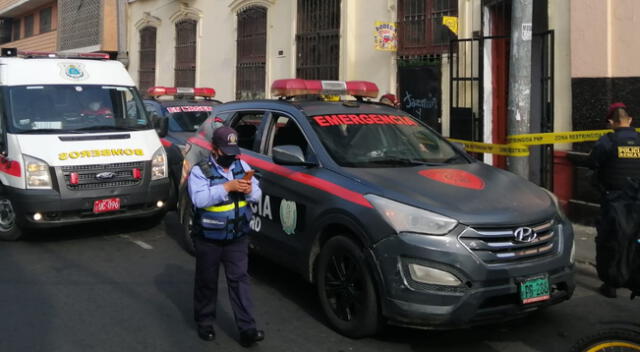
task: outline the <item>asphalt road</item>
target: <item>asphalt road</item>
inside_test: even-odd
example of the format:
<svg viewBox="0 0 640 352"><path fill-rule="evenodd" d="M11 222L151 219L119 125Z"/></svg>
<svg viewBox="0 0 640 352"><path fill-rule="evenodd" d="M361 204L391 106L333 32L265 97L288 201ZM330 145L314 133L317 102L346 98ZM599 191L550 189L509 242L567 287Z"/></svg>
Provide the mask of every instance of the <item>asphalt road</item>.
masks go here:
<svg viewBox="0 0 640 352"><path fill-rule="evenodd" d="M194 261L179 245L179 226L174 213L170 213L161 225L146 230L138 228L136 222L126 222L75 227L40 233L25 241L0 243L0 340L0 351L212 351L244 351L235 341L237 336L223 283L221 290L216 342L206 342L199 340L194 330L191 307ZM284 268L256 256L250 259L257 321L266 333L266 340L251 349L255 351L482 351L566 351L580 336L615 322L632 321L640 323L640 300L631 301L621 293L618 299L607 299L595 293L599 283L589 265L580 265L577 275L578 288L572 300L510 323L456 331L427 331L389 326L377 337L357 340L342 337L326 326L312 286Z"/></svg>

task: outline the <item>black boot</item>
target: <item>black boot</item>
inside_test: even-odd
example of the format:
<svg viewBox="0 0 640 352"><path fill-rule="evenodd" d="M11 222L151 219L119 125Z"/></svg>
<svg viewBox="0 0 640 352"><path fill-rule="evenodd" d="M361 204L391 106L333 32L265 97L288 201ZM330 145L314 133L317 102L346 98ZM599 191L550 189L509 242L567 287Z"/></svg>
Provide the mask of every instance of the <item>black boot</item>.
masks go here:
<svg viewBox="0 0 640 352"><path fill-rule="evenodd" d="M261 330L253 329L249 329L240 332L240 337L239 342L241 346L245 347L249 347L253 345L255 343L263 340L265 336L263 331Z"/></svg>
<svg viewBox="0 0 640 352"><path fill-rule="evenodd" d="M611 286L606 283L604 283L600 286L599 291L603 296L610 298L615 298L617 297L616 288Z"/></svg>

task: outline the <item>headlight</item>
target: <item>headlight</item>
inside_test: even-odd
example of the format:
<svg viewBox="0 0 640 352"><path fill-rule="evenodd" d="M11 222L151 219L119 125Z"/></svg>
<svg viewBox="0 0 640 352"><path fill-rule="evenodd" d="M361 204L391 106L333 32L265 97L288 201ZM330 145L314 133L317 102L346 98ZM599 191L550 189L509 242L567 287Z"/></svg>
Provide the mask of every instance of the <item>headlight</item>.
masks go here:
<svg viewBox="0 0 640 352"><path fill-rule="evenodd" d="M570 255L570 264L574 264L575 262L575 258L576 246L575 239L574 239L571 250Z"/></svg>
<svg viewBox="0 0 640 352"><path fill-rule="evenodd" d="M364 197L371 202L375 208L396 232L413 232L434 235L442 235L446 234L454 228L458 222L455 220L423 209L417 208L374 195L369 194Z"/></svg>
<svg viewBox="0 0 640 352"><path fill-rule="evenodd" d="M424 266L416 264L408 264L409 272L413 281L429 284L449 286L460 286L462 283L456 276L452 274L442 270Z"/></svg>
<svg viewBox="0 0 640 352"><path fill-rule="evenodd" d="M168 176L167 169L167 159L165 151L163 147L160 147L153 155L151 169L151 179L156 180L164 178Z"/></svg>
<svg viewBox="0 0 640 352"><path fill-rule="evenodd" d="M26 185L28 189L51 189L52 187L51 178L49 170L49 165L45 162L39 159L26 155L24 155L24 163L25 167Z"/></svg>

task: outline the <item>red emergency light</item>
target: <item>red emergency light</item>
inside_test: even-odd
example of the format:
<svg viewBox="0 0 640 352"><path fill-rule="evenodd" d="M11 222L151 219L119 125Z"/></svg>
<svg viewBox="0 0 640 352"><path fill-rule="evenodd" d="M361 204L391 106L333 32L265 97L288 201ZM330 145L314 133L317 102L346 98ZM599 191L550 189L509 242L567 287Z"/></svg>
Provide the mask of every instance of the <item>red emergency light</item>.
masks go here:
<svg viewBox="0 0 640 352"><path fill-rule="evenodd" d="M72 172L70 175L70 183L71 185L75 185L79 184L79 174L75 172Z"/></svg>
<svg viewBox="0 0 640 352"><path fill-rule="evenodd" d="M103 53L61 53L49 52L27 51L18 51L17 53L19 57L38 58L49 58L80 59L104 59L106 60L110 58L109 54Z"/></svg>
<svg viewBox="0 0 640 352"><path fill-rule="evenodd" d="M200 97L211 98L215 97L216 91L212 88L204 87L196 88L174 87L155 86L151 87L147 90L148 95L153 97L166 96L185 95L196 96Z"/></svg>
<svg viewBox="0 0 640 352"><path fill-rule="evenodd" d="M379 90L375 83L366 81L330 81L314 80L292 79L282 79L274 81L271 88L271 92L274 96L289 97L303 95L349 95L357 97L364 97L375 98L378 96Z"/></svg>
<svg viewBox="0 0 640 352"><path fill-rule="evenodd" d="M142 174L140 169L138 168L133 168L132 173L132 177L137 180L138 180L142 178Z"/></svg>

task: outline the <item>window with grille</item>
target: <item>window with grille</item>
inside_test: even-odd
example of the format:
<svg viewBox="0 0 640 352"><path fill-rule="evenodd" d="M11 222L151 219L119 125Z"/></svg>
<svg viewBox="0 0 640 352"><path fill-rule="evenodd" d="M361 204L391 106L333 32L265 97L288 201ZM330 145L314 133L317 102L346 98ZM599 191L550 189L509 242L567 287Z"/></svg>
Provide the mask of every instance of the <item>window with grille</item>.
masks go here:
<svg viewBox="0 0 640 352"><path fill-rule="evenodd" d="M442 16L457 16L457 0L398 0L398 22L399 42L398 55L403 56L414 56L421 55L440 54L447 50L451 36L449 29L442 24Z"/></svg>
<svg viewBox="0 0 640 352"><path fill-rule="evenodd" d="M157 31L156 27L148 26L140 30L140 52L139 75L139 88L141 92L146 93L148 88L155 85L156 50L156 35Z"/></svg>
<svg viewBox="0 0 640 352"><path fill-rule="evenodd" d="M15 41L20 39L21 37L21 21L19 18L15 18L14 20L13 18L12 31L12 40Z"/></svg>
<svg viewBox="0 0 640 352"><path fill-rule="evenodd" d="M178 87L195 87L196 62L196 37L197 21L189 19L176 22L176 40L175 85Z"/></svg>
<svg viewBox="0 0 640 352"><path fill-rule="evenodd" d="M30 15L25 17L25 21L24 36L25 38L30 37L33 35L34 27L34 15Z"/></svg>
<svg viewBox="0 0 640 352"><path fill-rule="evenodd" d="M340 0L298 0L296 45L297 51L297 61L296 73L298 78L335 80L339 79L340 30Z"/></svg>
<svg viewBox="0 0 640 352"><path fill-rule="evenodd" d="M50 7L48 8L42 9L39 14L40 26L39 34L40 33L45 33L51 31L52 27L52 8Z"/></svg>
<svg viewBox="0 0 640 352"><path fill-rule="evenodd" d="M264 98L265 94L265 67L266 45L267 21L267 9L259 6L254 6L239 12L237 16L238 23L237 44L236 90L236 100L249 99L255 99Z"/></svg>

